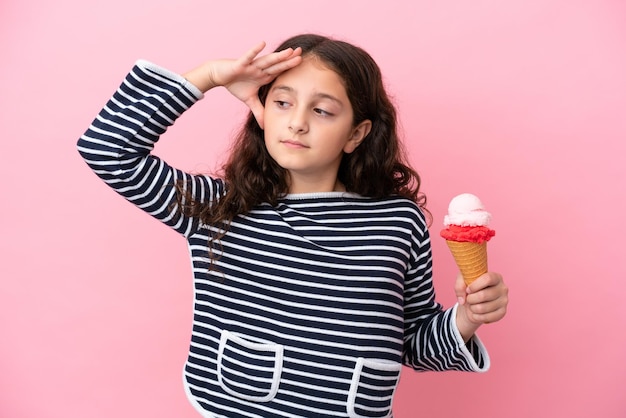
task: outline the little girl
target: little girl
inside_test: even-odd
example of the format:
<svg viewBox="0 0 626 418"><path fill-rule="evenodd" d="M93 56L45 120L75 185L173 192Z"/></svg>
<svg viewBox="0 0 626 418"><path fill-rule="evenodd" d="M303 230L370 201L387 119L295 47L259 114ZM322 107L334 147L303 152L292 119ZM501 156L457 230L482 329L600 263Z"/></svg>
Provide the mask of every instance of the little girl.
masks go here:
<svg viewBox="0 0 626 418"><path fill-rule="evenodd" d="M299 35L284 42L275 52L262 56L263 42L238 59L209 61L182 76L145 61L138 62L77 144L80 152L92 170L123 197L184 236L191 254L195 291L193 328L188 358L184 370L184 386L191 402L204 417L390 417L393 397L403 364L418 370L487 371L489 356L474 333L480 325L503 318L508 301L507 289L499 273L486 273L468 288L457 279L458 304L445 311L434 299L430 242L417 173L406 164L396 130L396 113L385 91L378 66L366 52L354 45L316 35ZM181 172L150 153L154 145L175 119L217 85L225 87L251 110L220 178Z"/></svg>

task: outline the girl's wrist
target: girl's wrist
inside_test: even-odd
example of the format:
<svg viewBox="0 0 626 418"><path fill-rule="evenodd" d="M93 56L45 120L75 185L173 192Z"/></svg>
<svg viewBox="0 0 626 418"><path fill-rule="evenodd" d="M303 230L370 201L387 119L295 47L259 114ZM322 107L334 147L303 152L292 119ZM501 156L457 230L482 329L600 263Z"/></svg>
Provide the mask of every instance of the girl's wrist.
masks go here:
<svg viewBox="0 0 626 418"><path fill-rule="evenodd" d="M459 304L456 310L456 322L457 328L465 343L469 341L478 329L480 325L469 320L466 313L464 306Z"/></svg>
<svg viewBox="0 0 626 418"><path fill-rule="evenodd" d="M212 74L212 69L211 62L209 61L183 74L183 77L204 93L213 88L219 86L213 81Z"/></svg>

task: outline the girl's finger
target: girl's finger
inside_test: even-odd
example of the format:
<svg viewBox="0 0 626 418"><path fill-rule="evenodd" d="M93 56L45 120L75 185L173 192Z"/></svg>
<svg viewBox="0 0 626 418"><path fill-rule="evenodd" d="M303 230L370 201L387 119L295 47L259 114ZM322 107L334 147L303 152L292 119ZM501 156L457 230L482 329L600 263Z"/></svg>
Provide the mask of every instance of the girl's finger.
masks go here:
<svg viewBox="0 0 626 418"><path fill-rule="evenodd" d="M287 48L287 49L277 52L262 56L255 60L255 64L258 68L266 70L266 71L276 65L280 65L286 62L289 62L295 59L299 62L300 58L296 58L301 56L301 48L296 48L295 50L291 48Z"/></svg>
<svg viewBox="0 0 626 418"><path fill-rule="evenodd" d="M249 50L241 57L241 61L245 63L251 63L264 48L267 44L263 41L258 44Z"/></svg>
<svg viewBox="0 0 626 418"><path fill-rule="evenodd" d="M471 304L469 307L471 311L475 314L488 314L497 311L506 305L502 300L498 299L499 300L495 300L487 302L475 304Z"/></svg>
<svg viewBox="0 0 626 418"><path fill-rule="evenodd" d="M495 322L501 320L506 314L506 307L501 307L497 309L484 314L472 313L473 320L477 322L485 323L486 324Z"/></svg>
<svg viewBox="0 0 626 418"><path fill-rule="evenodd" d="M281 61L266 68L264 72L269 75L276 76L298 65L301 61L301 56L295 56L285 61Z"/></svg>

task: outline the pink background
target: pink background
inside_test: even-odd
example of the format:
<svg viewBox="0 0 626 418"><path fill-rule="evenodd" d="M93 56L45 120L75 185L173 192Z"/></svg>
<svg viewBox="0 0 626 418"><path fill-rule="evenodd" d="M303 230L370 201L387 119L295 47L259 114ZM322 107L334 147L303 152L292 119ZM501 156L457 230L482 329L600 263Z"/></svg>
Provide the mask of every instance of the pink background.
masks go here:
<svg viewBox="0 0 626 418"><path fill-rule="evenodd" d="M624 247L626 203L626 4L621 0L575 0L412 0L393 2L336 1L294 2L270 0L244 2L111 0L106 2L63 1L4 1L0 7L0 65L2 147L0 152L3 199L0 220L0 417L195 417L183 393L181 373L190 334L192 291L185 241L118 197L90 173L75 151L75 143L138 57L146 58L181 73L205 59L236 55L263 38L272 46L291 34L313 31L340 37L365 47L378 61L397 104L413 164L420 171L432 211L436 286L441 303L451 306L456 268L438 233L450 197L466 191L478 194L493 214L497 235L489 245L491 269L502 272L511 288L510 312L503 322L483 327L479 332L493 359L488 374L416 373L405 369L395 404L395 417L626 417L626 336ZM156 151L180 169L210 171L224 155L227 142L246 110L222 91L216 91L181 119Z"/></svg>

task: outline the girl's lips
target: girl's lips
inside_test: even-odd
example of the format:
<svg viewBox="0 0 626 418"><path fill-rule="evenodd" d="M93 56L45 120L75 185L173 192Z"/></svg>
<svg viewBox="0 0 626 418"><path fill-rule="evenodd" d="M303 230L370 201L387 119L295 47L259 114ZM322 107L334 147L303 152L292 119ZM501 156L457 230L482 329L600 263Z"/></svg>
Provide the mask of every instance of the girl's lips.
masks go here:
<svg viewBox="0 0 626 418"><path fill-rule="evenodd" d="M298 141L292 140L285 140L281 141L281 143L290 148L308 148L308 146L307 146L302 143Z"/></svg>

